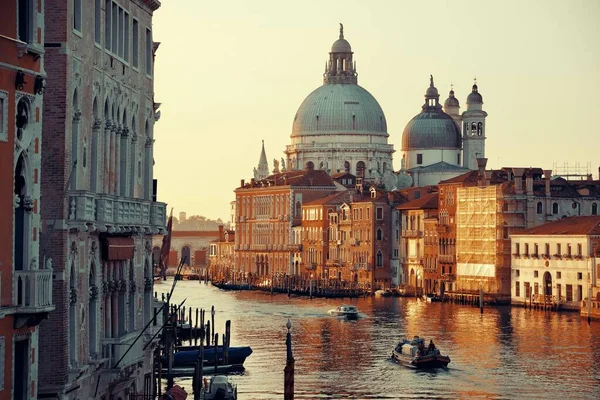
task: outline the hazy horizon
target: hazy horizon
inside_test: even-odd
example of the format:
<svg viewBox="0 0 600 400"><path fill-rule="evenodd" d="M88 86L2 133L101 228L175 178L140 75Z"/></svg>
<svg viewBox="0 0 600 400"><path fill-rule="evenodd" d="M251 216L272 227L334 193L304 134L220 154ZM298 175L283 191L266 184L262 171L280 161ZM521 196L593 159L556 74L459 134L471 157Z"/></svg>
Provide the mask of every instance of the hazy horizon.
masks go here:
<svg viewBox="0 0 600 400"><path fill-rule="evenodd" d="M161 119L155 124L154 176L158 181L158 200L166 202L176 217L181 212L229 221L229 204L241 179L249 179L259 159L263 139L271 169L273 158L280 159L290 139L293 117L304 98L322 84L322 74L332 43L338 38L340 22L344 24L345 38L351 43L357 65L358 83L376 97L386 114L390 142L396 150L394 169L400 168L402 130L411 118L420 112L431 73L443 103L452 83L463 112L475 76L488 114L486 123L488 168L507 166L537 166L549 169L579 163L597 178L600 162L594 153L598 129L595 124L596 93L600 88L600 1L519 1L492 2L463 0L443 1L318 2L306 1L294 5L274 0L211 2L165 1L154 15L153 40L161 43L156 55L155 76L155 102L161 103Z"/></svg>

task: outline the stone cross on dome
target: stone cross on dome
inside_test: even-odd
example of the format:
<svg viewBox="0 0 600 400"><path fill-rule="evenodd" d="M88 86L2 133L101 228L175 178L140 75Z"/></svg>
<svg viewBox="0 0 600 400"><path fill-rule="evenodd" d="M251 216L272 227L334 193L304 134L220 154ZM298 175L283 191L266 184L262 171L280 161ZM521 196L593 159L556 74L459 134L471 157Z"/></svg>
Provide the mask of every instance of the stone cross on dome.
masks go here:
<svg viewBox="0 0 600 400"><path fill-rule="evenodd" d="M343 25L344 24L340 23L340 32L339 39L344 39L343 30Z"/></svg>

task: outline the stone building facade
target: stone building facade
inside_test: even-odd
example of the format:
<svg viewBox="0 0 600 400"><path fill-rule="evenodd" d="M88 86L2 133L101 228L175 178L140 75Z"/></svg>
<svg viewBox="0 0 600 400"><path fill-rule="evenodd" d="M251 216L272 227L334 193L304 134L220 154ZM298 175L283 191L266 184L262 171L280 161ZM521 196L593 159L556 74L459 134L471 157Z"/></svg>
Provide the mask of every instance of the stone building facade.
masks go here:
<svg viewBox="0 0 600 400"><path fill-rule="evenodd" d="M219 226L219 237L210 243L209 252L209 274L212 279L238 282L244 280L245 278L244 272L236 266L235 262L234 251L235 235L234 231L229 230L225 230L223 226Z"/></svg>
<svg viewBox="0 0 600 400"><path fill-rule="evenodd" d="M45 143L41 182L45 204L42 208L43 226L42 257L53 260L56 313L41 325L40 379L39 396L66 399L93 398L97 399L126 398L129 394L149 393L152 347L142 350L149 336L132 344L152 315L152 235L165 232L165 204L156 202L156 183L153 179L154 123L158 120L157 105L154 101L153 60L158 44L152 41L152 14L161 6L158 0L78 0L72 1L46 0L45 7L47 29L45 39L46 70L51 77L47 84L43 138Z"/></svg>
<svg viewBox="0 0 600 400"><path fill-rule="evenodd" d="M242 180L240 187L235 190L236 196L236 224L235 247L238 267L249 277L270 277L276 274L280 275L291 274L297 267L293 262L295 253L299 252L299 244L292 236L292 228L302 223L302 204L322 197L336 190L347 190L335 183L326 171L308 169L310 170L290 171L274 174L260 181L253 179L248 183Z"/></svg>
<svg viewBox="0 0 600 400"><path fill-rule="evenodd" d="M180 231L179 230L171 232L171 244L167 269L167 275L174 275L180 260L184 259L184 267L205 268L208 264L209 260L208 255L211 242L219 238L219 231ZM157 235L152 238L153 252L153 266L158 267L160 258L160 253L163 235Z"/></svg>
<svg viewBox="0 0 600 400"><path fill-rule="evenodd" d="M2 187L0 194L0 214L3 222L0 227L0 400L21 399L37 398L40 343L39 323L46 318L54 308L52 298L52 266L40 258L41 210L41 196L40 189L42 150L42 128L46 69L44 51L45 32L44 17L44 1L21 0L2 3L0 19L0 180Z"/></svg>

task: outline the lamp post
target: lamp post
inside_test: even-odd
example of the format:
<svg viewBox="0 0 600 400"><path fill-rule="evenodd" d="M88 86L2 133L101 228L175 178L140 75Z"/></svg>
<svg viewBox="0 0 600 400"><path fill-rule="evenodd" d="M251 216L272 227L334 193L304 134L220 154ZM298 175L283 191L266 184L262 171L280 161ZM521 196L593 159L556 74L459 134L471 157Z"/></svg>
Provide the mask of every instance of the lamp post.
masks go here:
<svg viewBox="0 0 600 400"><path fill-rule="evenodd" d="M313 273L310 274L309 289L309 299L312 299L312 293L313 277Z"/></svg>
<svg viewBox="0 0 600 400"><path fill-rule="evenodd" d="M294 373L295 361L293 357L292 351L291 340L291 334L290 330L292 326L289 318L286 324L287 331L286 338L286 365L284 369L284 400L294 400Z"/></svg>

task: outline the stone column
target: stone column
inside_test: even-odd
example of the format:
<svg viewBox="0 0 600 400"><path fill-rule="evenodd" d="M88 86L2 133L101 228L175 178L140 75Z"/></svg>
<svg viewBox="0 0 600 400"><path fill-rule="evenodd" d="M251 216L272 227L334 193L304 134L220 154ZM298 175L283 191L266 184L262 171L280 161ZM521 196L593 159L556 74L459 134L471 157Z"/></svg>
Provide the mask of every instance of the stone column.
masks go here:
<svg viewBox="0 0 600 400"><path fill-rule="evenodd" d="M105 126L104 145L104 150L103 183L103 193L110 193L110 185L111 147L112 124L110 120L106 120Z"/></svg>
<svg viewBox="0 0 600 400"><path fill-rule="evenodd" d="M121 157L120 150L120 145L122 128L119 125L114 131L114 147L113 152L114 156L113 169L113 188L112 193L115 195L120 195L120 189L119 185L120 177L119 173L120 171L120 161Z"/></svg>
<svg viewBox="0 0 600 400"><path fill-rule="evenodd" d="M91 163L91 169L90 190L93 192L98 192L100 187L99 183L100 179L99 168L99 159L101 143L100 136L101 121L99 119L95 119L92 126L92 140Z"/></svg>
<svg viewBox="0 0 600 400"><path fill-rule="evenodd" d="M131 139L130 163L130 170L131 170L129 186L129 197L134 198L135 190L135 185L138 173L137 170L136 152L137 148L137 134L134 132L132 132Z"/></svg>
<svg viewBox="0 0 600 400"><path fill-rule="evenodd" d="M143 179L144 177L143 186L143 198L146 200L151 200L152 194L152 186L153 151L153 144L154 140L148 136L145 143L144 166L144 170Z"/></svg>
<svg viewBox="0 0 600 400"><path fill-rule="evenodd" d="M129 165L129 139L130 141L129 132L129 128L124 127L121 132L120 163L119 196L129 197L129 192L128 188L130 180L128 179Z"/></svg>

